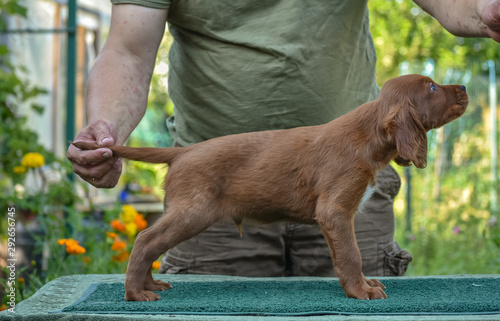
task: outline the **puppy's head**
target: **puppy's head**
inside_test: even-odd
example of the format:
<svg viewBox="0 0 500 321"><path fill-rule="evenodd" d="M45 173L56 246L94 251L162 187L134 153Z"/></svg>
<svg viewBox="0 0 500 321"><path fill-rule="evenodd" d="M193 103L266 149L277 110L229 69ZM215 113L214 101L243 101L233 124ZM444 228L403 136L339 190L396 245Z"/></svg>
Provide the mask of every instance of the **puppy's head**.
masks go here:
<svg viewBox="0 0 500 321"><path fill-rule="evenodd" d="M427 163L427 139L426 132L431 129L440 127L463 115L468 104L468 99L465 86L459 85L440 85L434 82L431 78L419 75L406 75L389 80L384 85L379 97L383 104L389 108L384 123L384 130L389 139L395 142L398 155L395 159L396 163L403 166L409 166L413 163L417 168L424 168Z"/></svg>

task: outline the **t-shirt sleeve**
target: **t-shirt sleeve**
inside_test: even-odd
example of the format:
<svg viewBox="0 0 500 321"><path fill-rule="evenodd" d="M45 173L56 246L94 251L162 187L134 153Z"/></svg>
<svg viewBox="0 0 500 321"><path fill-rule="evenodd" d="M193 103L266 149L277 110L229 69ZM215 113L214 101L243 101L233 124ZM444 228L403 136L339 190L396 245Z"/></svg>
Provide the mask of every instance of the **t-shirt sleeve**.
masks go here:
<svg viewBox="0 0 500 321"><path fill-rule="evenodd" d="M113 4L131 4L148 7L153 8L162 9L166 9L170 7L171 1L172 0L111 0L112 5Z"/></svg>

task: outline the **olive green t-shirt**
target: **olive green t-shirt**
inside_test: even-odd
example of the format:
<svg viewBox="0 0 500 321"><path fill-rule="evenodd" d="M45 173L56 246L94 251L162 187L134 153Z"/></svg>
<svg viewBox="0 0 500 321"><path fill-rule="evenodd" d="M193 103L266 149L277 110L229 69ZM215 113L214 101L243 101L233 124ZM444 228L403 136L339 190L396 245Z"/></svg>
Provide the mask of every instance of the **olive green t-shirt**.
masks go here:
<svg viewBox="0 0 500 321"><path fill-rule="evenodd" d="M174 115L167 122L174 139L182 145L188 145L219 136L252 131L289 128L300 126L323 124L346 113L365 102L375 99L379 92L375 78L376 56L369 28L367 0L116 0L111 0L112 3L130 3L156 8L169 8L168 19L169 29L175 39L169 53L169 70L168 83L169 93L174 103Z"/></svg>

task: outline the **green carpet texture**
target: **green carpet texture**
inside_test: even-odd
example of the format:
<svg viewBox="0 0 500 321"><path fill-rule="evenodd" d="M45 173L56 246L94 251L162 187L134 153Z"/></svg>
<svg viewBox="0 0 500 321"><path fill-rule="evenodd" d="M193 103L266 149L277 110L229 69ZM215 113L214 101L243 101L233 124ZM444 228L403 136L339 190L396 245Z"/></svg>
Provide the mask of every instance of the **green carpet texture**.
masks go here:
<svg viewBox="0 0 500 321"><path fill-rule="evenodd" d="M264 281L244 282L235 281L223 282L173 282L170 290L159 292L161 300L152 302L128 302L124 300L124 283L112 283L92 284L83 296L75 303L56 312L74 313L117 314L179 314L202 315L284 315L291 316L336 314L349 315L384 315L495 314L500 313L500 278L484 279L463 278L455 279L432 278L426 279L401 279L384 280L389 298L384 300L372 300L368 301L352 299L346 297L337 280L268 282Z"/></svg>

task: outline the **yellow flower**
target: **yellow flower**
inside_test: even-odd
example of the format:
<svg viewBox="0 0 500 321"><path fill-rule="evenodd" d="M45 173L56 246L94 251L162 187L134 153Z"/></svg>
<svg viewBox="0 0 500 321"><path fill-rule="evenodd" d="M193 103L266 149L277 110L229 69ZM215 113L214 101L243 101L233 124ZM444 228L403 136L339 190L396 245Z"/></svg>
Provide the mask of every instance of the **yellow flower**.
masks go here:
<svg viewBox="0 0 500 321"><path fill-rule="evenodd" d="M27 172L27 168L23 166L17 166L13 168L14 173L19 174L25 174Z"/></svg>
<svg viewBox="0 0 500 321"><path fill-rule="evenodd" d="M152 268L155 269L159 269L161 265L161 263L157 261L155 261L154 263L153 261Z"/></svg>
<svg viewBox="0 0 500 321"><path fill-rule="evenodd" d="M41 167L46 164L45 163L44 156L38 153L27 153L23 158L21 162L21 165L27 168L36 168Z"/></svg>
<svg viewBox="0 0 500 321"><path fill-rule="evenodd" d="M134 207L130 205L123 205L122 210L123 208L123 213L120 214L120 217L124 224L130 223L134 222L135 218L138 213Z"/></svg>
<svg viewBox="0 0 500 321"><path fill-rule="evenodd" d="M134 237L137 233L137 225L133 222L125 225L125 233L130 237Z"/></svg>

